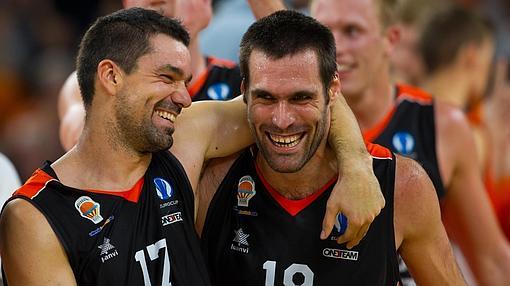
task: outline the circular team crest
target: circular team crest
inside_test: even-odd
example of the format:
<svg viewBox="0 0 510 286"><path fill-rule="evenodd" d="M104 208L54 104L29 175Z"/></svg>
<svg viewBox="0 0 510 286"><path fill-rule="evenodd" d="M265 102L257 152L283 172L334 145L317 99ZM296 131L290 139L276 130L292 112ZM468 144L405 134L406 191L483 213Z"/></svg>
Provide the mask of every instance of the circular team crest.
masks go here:
<svg viewBox="0 0 510 286"><path fill-rule="evenodd" d="M207 96L212 99L215 100L226 100L228 97L230 93L230 89L228 85L224 83L216 83L212 85L207 89Z"/></svg>
<svg viewBox="0 0 510 286"><path fill-rule="evenodd" d="M165 180L161 178L156 178L153 180L155 185L158 197L163 200L167 200L171 198L173 194L173 189L171 185Z"/></svg>
<svg viewBox="0 0 510 286"><path fill-rule="evenodd" d="M415 144L415 140L413 136L410 133L406 132L398 132L393 136L392 143L395 149L399 153L403 155L410 155L414 150Z"/></svg>

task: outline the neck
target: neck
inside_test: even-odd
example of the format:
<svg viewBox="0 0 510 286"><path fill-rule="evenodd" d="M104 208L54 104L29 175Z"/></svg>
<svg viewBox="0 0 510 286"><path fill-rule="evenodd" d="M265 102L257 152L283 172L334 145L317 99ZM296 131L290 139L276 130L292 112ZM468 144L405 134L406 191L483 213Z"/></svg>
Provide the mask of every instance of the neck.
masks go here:
<svg viewBox="0 0 510 286"><path fill-rule="evenodd" d="M98 190L121 191L129 189L144 175L151 161L152 154L148 153L143 154L129 148L120 144L110 137L114 137L105 127L104 120L100 121L93 118L89 118L88 122L101 122L103 126L96 126L92 123L86 125L77 145L52 165L62 184L81 189L93 189Z"/></svg>
<svg viewBox="0 0 510 286"><path fill-rule="evenodd" d="M432 74L425 82L424 87L436 98L454 105L460 108L464 108L467 104L469 89L467 85L469 82L464 76L464 72L452 68L450 69L443 69Z"/></svg>
<svg viewBox="0 0 510 286"><path fill-rule="evenodd" d="M388 77L379 81L380 83L375 85L359 94L350 96L346 96L347 103L355 115L362 131L368 130L380 122L393 107L394 103L394 88Z"/></svg>
<svg viewBox="0 0 510 286"><path fill-rule="evenodd" d="M194 37L196 38L192 39L189 45L189 49L191 57L191 62L193 78L190 84L194 84L199 77L200 74L205 71L207 66L205 58L203 54L200 49L198 37Z"/></svg>
<svg viewBox="0 0 510 286"><path fill-rule="evenodd" d="M289 199L300 199L305 198L315 193L338 173L337 162L333 150L324 147L322 151L317 151L314 155L305 165L302 169L294 173L282 173L275 171L269 166L267 162L259 152L256 161L265 180L278 192L283 196Z"/></svg>

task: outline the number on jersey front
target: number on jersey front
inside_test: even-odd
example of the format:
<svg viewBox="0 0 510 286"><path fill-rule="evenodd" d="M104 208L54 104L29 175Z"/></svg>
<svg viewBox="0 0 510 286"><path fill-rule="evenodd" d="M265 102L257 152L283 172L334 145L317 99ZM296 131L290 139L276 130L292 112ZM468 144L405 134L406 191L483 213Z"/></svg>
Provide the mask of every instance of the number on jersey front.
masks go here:
<svg viewBox="0 0 510 286"><path fill-rule="evenodd" d="M299 285L304 286L313 286L314 273L307 265L301 264L291 264L284 272L283 286L295 286ZM263 264L263 268L266 272L265 286L275 286L276 262L274 261L267 261ZM301 276L303 282L296 284L293 279L297 279L297 275Z"/></svg>
<svg viewBox="0 0 510 286"><path fill-rule="evenodd" d="M172 284L170 281L170 262L167 248L166 239L161 239L155 243L147 246L146 249L151 262L159 258L160 249L164 249L164 258L163 271L161 280L162 286L171 286ZM144 279L144 286L152 286L148 271L144 248L135 253L135 260L140 263L140 264Z"/></svg>

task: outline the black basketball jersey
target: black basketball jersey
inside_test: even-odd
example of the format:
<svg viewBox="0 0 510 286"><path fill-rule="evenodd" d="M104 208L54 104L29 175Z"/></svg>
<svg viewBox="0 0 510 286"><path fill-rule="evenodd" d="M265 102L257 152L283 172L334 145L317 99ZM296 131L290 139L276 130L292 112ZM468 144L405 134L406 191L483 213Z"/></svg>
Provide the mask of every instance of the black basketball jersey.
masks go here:
<svg viewBox="0 0 510 286"><path fill-rule="evenodd" d="M404 85L396 85L396 101L395 106L382 122L372 130L364 132L365 139L370 142L376 143L386 147L403 156L409 157L420 163L431 179L436 190L439 199L443 198L445 194L445 189L440 174L436 149L436 133L434 111L434 104L431 96L420 89Z"/></svg>
<svg viewBox="0 0 510 286"><path fill-rule="evenodd" d="M22 198L30 202L44 214L66 252L78 285L105 285L109 286L138 285L168 285L177 286L200 285L210 285L204 260L201 254L199 242L194 227L194 200L191 186L181 165L175 157L168 152L164 151L154 154L147 172L131 190L123 192L112 192L75 189L62 185L48 163L41 169L37 170L29 180L14 194L13 198Z"/></svg>
<svg viewBox="0 0 510 286"><path fill-rule="evenodd" d="M208 100L228 100L240 95L240 91L241 79L239 66L232 61L211 57L206 57L207 68L203 73L199 75L197 81L188 90L193 101Z"/></svg>
<svg viewBox="0 0 510 286"><path fill-rule="evenodd" d="M202 235L202 245L208 264L213 285L263 285L267 286L271 285L342 285L375 286L382 285L395 286L399 282L393 223L393 195L395 168L394 159L390 151L379 146L383 150L374 161L374 170L379 181L386 200L386 206L372 224L367 234L359 245L350 250L334 241L339 236L336 229L327 240L320 240L321 225L328 197L336 180L332 178L330 182L324 186L317 186L318 192L307 198L300 200L289 200L283 197L266 182L255 164L255 157L250 149L244 152L233 165L213 198L208 211Z"/></svg>

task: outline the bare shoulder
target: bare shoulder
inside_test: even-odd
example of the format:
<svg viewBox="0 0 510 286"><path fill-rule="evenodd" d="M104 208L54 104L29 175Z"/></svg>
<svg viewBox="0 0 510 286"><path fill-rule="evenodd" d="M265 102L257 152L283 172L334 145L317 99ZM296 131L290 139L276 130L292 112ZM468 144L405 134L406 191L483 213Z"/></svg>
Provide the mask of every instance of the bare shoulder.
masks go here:
<svg viewBox="0 0 510 286"><path fill-rule="evenodd" d="M439 206L437 195L430 179L422 167L415 161L406 157L397 156L395 190L395 230L398 235L397 238L404 239L413 234L415 229L421 227L428 222L431 218L435 219L439 219L440 215Z"/></svg>
<svg viewBox="0 0 510 286"><path fill-rule="evenodd" d="M448 103L437 100L435 103L436 113L435 111L435 116L437 123L438 131L446 135L450 134L451 138L452 137L459 135L465 134L465 132L470 132L470 126L468 121L463 111L460 109Z"/></svg>
<svg viewBox="0 0 510 286"><path fill-rule="evenodd" d="M45 217L36 207L29 202L23 199L14 199L5 206L0 219L0 250L3 262L3 266L6 274L9 285L37 285L49 283L52 284L64 282L74 286L75 281L64 250Z"/></svg>
<svg viewBox="0 0 510 286"><path fill-rule="evenodd" d="M436 117L437 139L437 154L442 178L445 185L450 186L459 169L471 165L478 166L478 155L477 157L474 135L467 119L462 110L449 104L438 100L436 104L435 119Z"/></svg>

